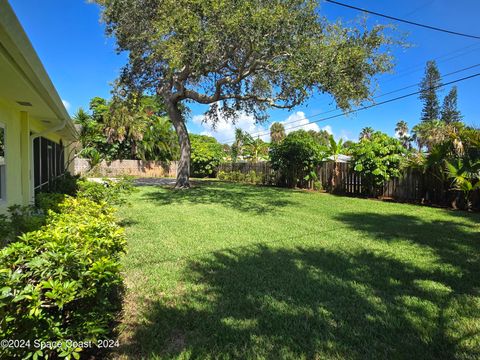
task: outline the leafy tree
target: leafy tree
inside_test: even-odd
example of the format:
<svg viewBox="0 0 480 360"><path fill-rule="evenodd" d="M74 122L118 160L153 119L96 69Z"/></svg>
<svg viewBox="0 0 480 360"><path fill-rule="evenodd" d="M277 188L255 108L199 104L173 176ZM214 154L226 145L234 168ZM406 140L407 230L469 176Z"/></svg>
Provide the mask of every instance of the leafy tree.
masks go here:
<svg viewBox="0 0 480 360"><path fill-rule="evenodd" d="M398 177L400 174L400 170L406 150L398 140L387 135L381 132L374 132L370 138L364 138L353 146L350 152L353 158L353 162L354 170L364 175L367 183L368 189L371 193L375 193L377 188L393 177Z"/></svg>
<svg viewBox="0 0 480 360"><path fill-rule="evenodd" d="M288 134L282 142L278 143L272 143L269 154L272 168L280 173L283 184L289 187L297 187L295 186L305 187L309 185L312 181L316 180L316 168L324 156L325 149L318 144L305 130L298 130Z"/></svg>
<svg viewBox="0 0 480 360"><path fill-rule="evenodd" d="M437 90L441 83L441 76L435 61L432 60L427 62L425 73L424 77L420 85L420 99L424 102L421 119L423 122L428 121L433 121L439 119L439 115L440 109L439 102L437 94Z"/></svg>
<svg viewBox="0 0 480 360"><path fill-rule="evenodd" d="M216 139L210 136L203 135L191 134L190 136L191 140L192 152L191 156L192 164L192 175L196 177L214 177L218 167L224 156L223 145L219 143Z"/></svg>
<svg viewBox="0 0 480 360"><path fill-rule="evenodd" d="M103 7L102 17L106 25L106 33L116 37L118 51L129 52L129 62L124 68L117 83L117 93L127 98L146 92L161 96L178 135L181 151L176 187L188 187L190 171L190 143L184 117L180 105L186 101L210 105L206 118L214 123L222 117L233 121L241 112L253 115L257 121L265 121L267 108L290 109L305 102L314 91L331 94L340 108L345 109L368 98L371 92L371 77L391 69L391 57L384 51L384 45L393 43L384 35L383 26L375 26L372 30L343 27L341 23L329 23L318 11L318 0L256 0L248 1L226 0L94 0Z"/></svg>
<svg viewBox="0 0 480 360"><path fill-rule="evenodd" d="M410 140L408 124L404 121L402 120L396 123L395 132L405 148L408 149L410 148Z"/></svg>
<svg viewBox="0 0 480 360"><path fill-rule="evenodd" d="M441 120L448 124L456 122L460 122L462 120L462 116L460 112L457 107L457 88L458 87L454 86L447 95L444 99L442 108L441 113Z"/></svg>
<svg viewBox="0 0 480 360"><path fill-rule="evenodd" d="M338 161L338 156L342 154L344 151L343 143L343 139L341 138L336 142L333 136L334 135L330 135L329 140L329 145L326 152L326 156L330 156L334 164L334 170L330 182L331 191L335 191L337 186L337 180L339 176Z"/></svg>
<svg viewBox="0 0 480 360"><path fill-rule="evenodd" d="M278 122L276 122L271 125L270 130L270 134L271 142L273 143L277 143L281 141L285 138L286 135L284 125Z"/></svg>
<svg viewBox="0 0 480 360"><path fill-rule="evenodd" d="M359 136L359 140L366 139L370 139L373 133L374 133L374 129L371 127L366 127L362 129Z"/></svg>

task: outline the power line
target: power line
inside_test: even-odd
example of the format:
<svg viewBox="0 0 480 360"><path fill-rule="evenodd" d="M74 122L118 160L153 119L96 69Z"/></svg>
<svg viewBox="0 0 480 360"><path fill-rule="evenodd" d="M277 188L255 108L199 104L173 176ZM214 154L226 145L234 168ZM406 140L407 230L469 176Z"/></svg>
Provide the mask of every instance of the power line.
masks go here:
<svg viewBox="0 0 480 360"><path fill-rule="evenodd" d="M319 119L315 121L311 121L307 124L302 124L290 127L284 130L290 130L305 126L311 124L329 120L347 115L372 108L389 103L420 94L421 90L418 91L414 92L404 95L400 96L377 103L369 105L364 106L356 109L347 111L343 113L334 115L329 117ZM480 76L480 72L475 74L471 75L458 79L433 87L431 89L436 89L440 88L456 83ZM258 136L266 136L270 133L268 131L264 134ZM233 141L229 141L228 143Z"/></svg>
<svg viewBox="0 0 480 360"><path fill-rule="evenodd" d="M339 117L353 113L354 113L368 109L396 101L409 97L417 95L421 93L421 90L414 92L394 98L390 99L377 103L369 105L353 110L348 111L344 113L335 115L327 118L323 118L309 123L317 123L323 121L329 120L334 118ZM456 83L480 76L480 72L472 75L468 76L439 85L431 88L436 89ZM292 129L305 125L301 124L284 130L288 130Z"/></svg>
<svg viewBox="0 0 480 360"><path fill-rule="evenodd" d="M309 120L316 117L338 111L340 109L336 108L330 110L314 114L304 118L287 122L283 122L283 125L288 125L300 122L305 120ZM410 85L373 97L373 99L376 99L414 87L419 85L422 83L418 83ZM466 67L446 74L441 76L442 79L449 76L474 68L479 67L480 63ZM265 136L269 134L269 130L264 130L249 134L252 136ZM234 139L226 140L226 144L234 141ZM344 115L343 111L339 116ZM302 124L302 126L309 125L307 124Z"/></svg>
<svg viewBox="0 0 480 360"><path fill-rule="evenodd" d="M356 10L368 13L374 15L382 17L396 21L406 23L412 25L421 27L429 29L454 35L466 37L475 39L480 40L480 36L462 33L446 29L436 27L407 20L403 19L372 11L343 3L337 1L331 0L325 0L326 2L337 5Z"/></svg>

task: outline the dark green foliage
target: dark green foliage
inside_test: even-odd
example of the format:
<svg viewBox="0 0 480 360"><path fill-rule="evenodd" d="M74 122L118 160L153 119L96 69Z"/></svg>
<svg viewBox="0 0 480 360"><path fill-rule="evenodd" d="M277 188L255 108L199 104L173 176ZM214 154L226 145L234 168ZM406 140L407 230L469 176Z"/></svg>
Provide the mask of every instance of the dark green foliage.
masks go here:
<svg viewBox="0 0 480 360"><path fill-rule="evenodd" d="M61 193L38 193L35 198L35 206L45 214L47 214L50 209L54 212L59 212L60 209L59 206L65 199L65 194Z"/></svg>
<svg viewBox="0 0 480 360"><path fill-rule="evenodd" d="M273 144L270 149L270 156L272 168L281 174L281 185L292 187L308 187L308 184L316 179L316 168L322 159L326 149L319 145L309 133L303 130L300 130L289 133L281 143Z"/></svg>
<svg viewBox="0 0 480 360"><path fill-rule="evenodd" d="M133 104L116 101L108 101L102 98L96 97L90 101L90 114L80 109L75 116L75 122L81 126L80 139L82 146L81 156L89 159L92 167L102 160L133 159L169 161L176 158L178 151L177 139L171 123L165 115L165 111L163 106L156 97L143 97Z"/></svg>
<svg viewBox="0 0 480 360"><path fill-rule="evenodd" d="M59 177L53 180L49 185L48 192L64 194L71 196L75 196L78 189L77 183L80 178L80 175L73 175L68 172Z"/></svg>
<svg viewBox="0 0 480 360"><path fill-rule="evenodd" d="M115 316L117 308L115 297L118 287L122 281L119 269L119 255L124 251L125 243L123 232L116 224L112 209L104 203L100 204L84 198L77 199L68 197L60 206L59 213L50 212L45 226L36 231L23 234L18 241L11 244L0 251L0 339L23 339L32 341L30 349L4 348L2 358L33 356L50 358L55 355L66 359L79 358L79 349L65 346L65 340L86 341L95 341L108 337L110 330L109 325ZM65 347L53 350L45 349L41 351L33 346L34 339L42 341L63 341Z"/></svg>
<svg viewBox="0 0 480 360"><path fill-rule="evenodd" d="M270 138L272 143L276 143L282 141L285 137L286 136L285 129L283 124L278 122L275 122L271 125L270 130Z"/></svg>
<svg viewBox="0 0 480 360"><path fill-rule="evenodd" d="M325 130L321 130L317 131L313 130L308 130L308 132L314 139L319 145L323 146L327 146L329 145L329 141L330 133L329 133Z"/></svg>
<svg viewBox="0 0 480 360"><path fill-rule="evenodd" d="M428 61L426 67L425 71L425 75L421 83L420 88L420 99L424 102L421 119L423 121L429 121L438 120L440 117L440 107L438 98L437 94L437 90L441 82L441 76L435 61Z"/></svg>
<svg viewBox="0 0 480 360"><path fill-rule="evenodd" d="M215 177L217 168L225 155L222 144L221 144L213 137L202 135L190 134L191 148L191 168L192 176L197 177Z"/></svg>
<svg viewBox="0 0 480 360"><path fill-rule="evenodd" d="M380 132L375 132L368 138L364 138L350 148L350 154L353 158L353 162L354 170L361 173L365 176L366 185L373 194L376 187L380 186L391 178L400 176L401 165L404 159L406 152L400 141Z"/></svg>
<svg viewBox="0 0 480 360"><path fill-rule="evenodd" d="M34 206L26 205L25 206L19 205L13 205L8 208L8 211L12 229L12 238L14 239L18 236L26 232L34 231L40 228L45 222L45 214Z"/></svg>
<svg viewBox="0 0 480 360"><path fill-rule="evenodd" d="M441 120L448 124L462 121L462 116L457 106L457 88L458 87L454 86L447 95L444 99L442 108L441 113Z"/></svg>

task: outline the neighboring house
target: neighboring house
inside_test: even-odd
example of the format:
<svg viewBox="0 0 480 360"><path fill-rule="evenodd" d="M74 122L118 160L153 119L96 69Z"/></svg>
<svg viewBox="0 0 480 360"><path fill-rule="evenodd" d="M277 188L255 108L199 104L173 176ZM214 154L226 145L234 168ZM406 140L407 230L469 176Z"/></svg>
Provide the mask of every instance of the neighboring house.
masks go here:
<svg viewBox="0 0 480 360"><path fill-rule="evenodd" d="M43 66L7 0L0 0L0 213L4 213L8 206L15 204L28 204L33 201L35 193L44 188L54 179L62 175L66 170L67 160L69 152L68 147L74 142L76 133L73 123Z"/></svg>
<svg viewBox="0 0 480 360"><path fill-rule="evenodd" d="M337 163L347 163L351 161L352 157L347 155L340 154L338 155L337 156ZM335 159L335 156L333 155L330 156L326 159L332 161L336 160Z"/></svg>

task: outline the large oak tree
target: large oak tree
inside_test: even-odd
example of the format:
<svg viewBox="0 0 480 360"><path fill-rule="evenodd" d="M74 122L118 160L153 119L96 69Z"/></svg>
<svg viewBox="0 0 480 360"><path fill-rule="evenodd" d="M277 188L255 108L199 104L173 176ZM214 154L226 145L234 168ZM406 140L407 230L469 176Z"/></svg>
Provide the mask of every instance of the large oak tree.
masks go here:
<svg viewBox="0 0 480 360"><path fill-rule="evenodd" d="M103 6L102 17L108 33L116 38L119 51L127 51L129 59L118 80L117 89L120 94L147 93L157 95L163 99L178 136L181 152L178 170L177 187L188 187L190 171L190 143L181 104L187 102L210 105L205 118L214 125L221 117L234 122L237 115L242 112L253 116L258 121L264 121L269 108L290 109L304 102L313 92L328 93L342 110L369 98L371 94L371 80L374 75L389 70L392 60L383 47L389 40L384 34L384 27L377 26L369 30L362 26L345 27L339 23L330 23L321 15L318 0L93 0Z"/></svg>

